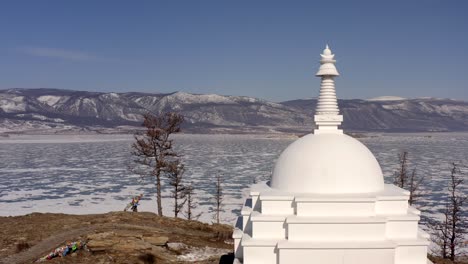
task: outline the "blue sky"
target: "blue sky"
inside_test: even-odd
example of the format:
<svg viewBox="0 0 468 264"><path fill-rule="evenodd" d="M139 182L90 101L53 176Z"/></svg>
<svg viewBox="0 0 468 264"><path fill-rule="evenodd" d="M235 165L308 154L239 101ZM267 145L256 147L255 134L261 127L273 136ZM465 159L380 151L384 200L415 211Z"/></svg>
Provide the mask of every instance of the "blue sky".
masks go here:
<svg viewBox="0 0 468 264"><path fill-rule="evenodd" d="M468 100L468 2L463 0L359 1L220 1L197 0L177 1L85 1L32 1L0 1L0 89L17 87L28 88L42 87L97 91L187 92L253 96L275 101L315 97L318 93L320 80L314 75L318 67L319 55L327 42L336 55L338 69L342 75L336 80L338 97L343 98L370 98L383 95L392 95L406 97L438 97Z"/></svg>

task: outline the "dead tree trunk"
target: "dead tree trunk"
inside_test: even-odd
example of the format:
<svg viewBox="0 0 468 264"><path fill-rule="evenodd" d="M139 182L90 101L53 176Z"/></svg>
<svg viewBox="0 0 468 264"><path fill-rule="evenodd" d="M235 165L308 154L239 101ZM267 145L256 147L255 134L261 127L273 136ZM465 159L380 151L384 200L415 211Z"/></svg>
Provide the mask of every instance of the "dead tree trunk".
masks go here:
<svg viewBox="0 0 468 264"><path fill-rule="evenodd" d="M224 194L223 193L222 181L222 177L220 173L219 172L216 176L216 182L214 198L214 202L215 204L213 210L215 214L216 223L219 224L220 222L220 214L222 210Z"/></svg>
<svg viewBox="0 0 468 264"><path fill-rule="evenodd" d="M186 194L186 206L185 217L189 220L197 220L201 215L201 213L197 214L194 213L194 208L195 210L198 206L198 203L195 201L194 196L194 189L191 183L186 188L185 190Z"/></svg>
<svg viewBox="0 0 468 264"><path fill-rule="evenodd" d="M156 174L155 172L156 182L156 187L157 205L158 216L163 216L162 207L162 197L161 192L162 194L161 179L161 170L159 169L158 168Z"/></svg>
<svg viewBox="0 0 468 264"><path fill-rule="evenodd" d="M405 188L408 176L407 173L408 154L409 153L405 151L399 154L398 153L399 163L399 169L395 174L394 180L394 184L400 187L401 188Z"/></svg>
<svg viewBox="0 0 468 264"><path fill-rule="evenodd" d="M186 189L182 182L183 176L185 170L183 164L181 164L179 160L175 160L177 161L171 162L168 166L167 173L169 180L169 184L172 188L171 192L171 196L174 200L174 206L173 210L175 219L177 218L179 213L182 209L187 200L186 197Z"/></svg>

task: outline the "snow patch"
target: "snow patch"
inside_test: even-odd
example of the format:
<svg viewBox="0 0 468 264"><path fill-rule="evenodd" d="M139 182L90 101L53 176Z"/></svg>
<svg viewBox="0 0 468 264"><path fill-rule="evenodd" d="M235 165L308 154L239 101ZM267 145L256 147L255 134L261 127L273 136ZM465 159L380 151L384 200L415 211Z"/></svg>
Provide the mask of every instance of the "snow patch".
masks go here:
<svg viewBox="0 0 468 264"><path fill-rule="evenodd" d="M189 248L187 253L186 253L182 255L178 256L178 259L182 261L203 261L208 259L212 257L218 256L229 253L233 250L227 249L222 249L216 248L206 247L204 248Z"/></svg>
<svg viewBox="0 0 468 264"><path fill-rule="evenodd" d="M9 113L25 111L26 109L26 105L24 101L24 96L17 96L13 97L7 97L1 98L0 96L0 107L4 112Z"/></svg>
<svg viewBox="0 0 468 264"><path fill-rule="evenodd" d="M234 101L229 98L230 97L214 94L203 94L199 95L182 92L177 92L173 94L165 97L166 98L170 101L174 101L175 100L180 101L184 103L235 103Z"/></svg>
<svg viewBox="0 0 468 264"><path fill-rule="evenodd" d="M134 121L139 121L143 120L143 119L142 115L136 114L122 114L121 117L127 120Z"/></svg>
<svg viewBox="0 0 468 264"><path fill-rule="evenodd" d="M400 97L394 96L379 96L381 97L370 98L372 99L367 99L367 101L392 101L407 100L407 98Z"/></svg>
<svg viewBox="0 0 468 264"><path fill-rule="evenodd" d="M42 103L46 104L50 106L52 106L56 104L62 97L60 96L44 95L45 96L40 96L36 99Z"/></svg>
<svg viewBox="0 0 468 264"><path fill-rule="evenodd" d="M58 118L49 118L45 116L37 114L16 114L17 117L21 117L23 118L25 117L39 120L43 121L47 121L61 123L66 122L62 119Z"/></svg>
<svg viewBox="0 0 468 264"><path fill-rule="evenodd" d="M398 104L382 105L382 108L389 110L409 110L408 106L404 103L396 103Z"/></svg>

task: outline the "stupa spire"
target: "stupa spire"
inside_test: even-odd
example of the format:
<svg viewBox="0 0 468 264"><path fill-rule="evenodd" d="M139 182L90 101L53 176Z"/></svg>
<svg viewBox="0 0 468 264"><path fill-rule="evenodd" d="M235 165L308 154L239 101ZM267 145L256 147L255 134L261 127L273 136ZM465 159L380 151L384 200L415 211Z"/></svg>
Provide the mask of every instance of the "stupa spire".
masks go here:
<svg viewBox="0 0 468 264"><path fill-rule="evenodd" d="M320 67L315 76L321 77L321 86L314 118L316 129L314 130L314 134L327 133L342 133L342 130L337 128L343 122L343 116L339 114L339 110L337 100L334 82L334 77L339 76L339 74L335 66L336 60L334 60L334 55L327 44L321 55Z"/></svg>

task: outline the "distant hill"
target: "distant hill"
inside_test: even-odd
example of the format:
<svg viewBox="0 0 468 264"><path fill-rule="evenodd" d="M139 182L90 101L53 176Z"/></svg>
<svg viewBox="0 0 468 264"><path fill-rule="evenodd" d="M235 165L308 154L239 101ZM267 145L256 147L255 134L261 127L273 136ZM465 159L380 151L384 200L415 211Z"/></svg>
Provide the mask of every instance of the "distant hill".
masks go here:
<svg viewBox="0 0 468 264"><path fill-rule="evenodd" d="M277 103L245 96L227 96L212 94L192 94L180 92L166 94L129 92L125 93L109 93L63 90L56 89L9 89L0 91L0 133L42 133L111 132L123 132L132 130L141 124L142 114L149 111L156 113L167 111L179 111L186 117L184 131L202 133L273 133L284 132L303 133L311 130L316 99L296 100ZM344 116L344 128L350 131L413 132L420 131L468 131L468 102L445 99L424 98L420 99L409 99L393 97L380 97L368 100L339 100L340 108Z"/></svg>
<svg viewBox="0 0 468 264"><path fill-rule="evenodd" d="M339 100L339 105L344 118L343 127L348 130L355 131L375 131L398 132L446 131L468 131L468 102L446 99L436 99L432 98L416 99L397 99L393 98L389 100L361 100L357 99L345 100ZM315 107L316 100L294 100L281 103L305 113L309 116L313 116Z"/></svg>

